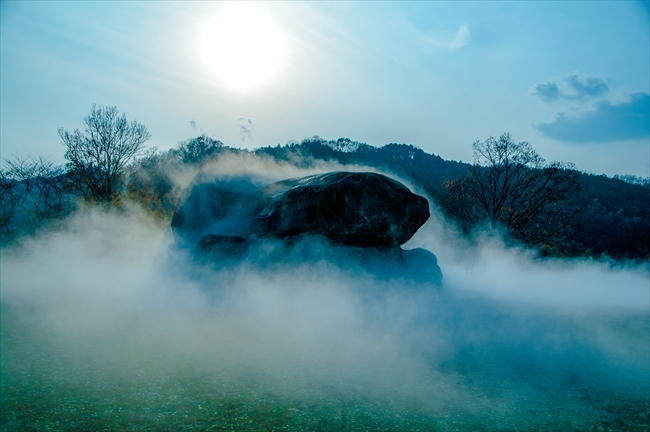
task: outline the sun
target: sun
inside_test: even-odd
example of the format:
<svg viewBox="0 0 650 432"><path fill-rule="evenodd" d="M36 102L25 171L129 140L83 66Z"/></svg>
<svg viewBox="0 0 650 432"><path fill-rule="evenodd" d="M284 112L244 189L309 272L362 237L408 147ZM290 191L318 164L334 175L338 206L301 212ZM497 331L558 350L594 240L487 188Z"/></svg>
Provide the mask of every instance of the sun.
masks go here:
<svg viewBox="0 0 650 432"><path fill-rule="evenodd" d="M287 48L286 38L282 31L276 24L260 7L253 4L231 4L224 7L214 18L207 22L201 32L199 44L199 54L204 65L222 85L235 90L244 90L256 87L267 82L281 70L286 60Z"/></svg>

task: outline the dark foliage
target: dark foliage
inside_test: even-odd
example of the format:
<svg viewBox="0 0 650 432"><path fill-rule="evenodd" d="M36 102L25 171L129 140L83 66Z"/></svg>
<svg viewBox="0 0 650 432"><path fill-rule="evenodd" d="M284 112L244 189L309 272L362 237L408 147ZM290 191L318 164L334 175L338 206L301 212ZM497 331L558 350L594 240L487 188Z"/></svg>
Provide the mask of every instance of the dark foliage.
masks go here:
<svg viewBox="0 0 650 432"><path fill-rule="evenodd" d="M170 150L170 155L179 159L181 162L191 164L197 164L216 156L219 151L223 148L223 143L204 134L181 143L177 149Z"/></svg>
<svg viewBox="0 0 650 432"><path fill-rule="evenodd" d="M564 253L571 255L581 255L598 256L603 254L618 258L633 258L650 259L650 188L599 175L581 174L579 177L580 191L571 198L571 205L574 211L567 222L570 232L563 240Z"/></svg>

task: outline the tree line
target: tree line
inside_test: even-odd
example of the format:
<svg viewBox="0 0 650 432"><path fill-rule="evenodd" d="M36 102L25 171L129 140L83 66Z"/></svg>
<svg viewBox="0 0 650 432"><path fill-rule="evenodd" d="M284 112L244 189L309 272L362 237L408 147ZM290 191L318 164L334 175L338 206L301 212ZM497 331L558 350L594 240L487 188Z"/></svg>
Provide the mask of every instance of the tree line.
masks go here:
<svg viewBox="0 0 650 432"><path fill-rule="evenodd" d="M393 143L379 148L345 139L329 141L316 137L282 146L259 148L254 154L305 166L318 159L369 165L397 173L414 181L436 200L443 211L468 235L487 225L505 232L508 237L535 247L550 255L609 254L620 257L648 258L650 254L634 238L639 230L650 225L650 216L637 208L632 211L634 217L622 216L621 238L629 239L629 245L609 246L606 231L598 233L599 239L582 241L590 230L580 225L588 222L580 219L580 212L594 215L606 204L592 200L594 181L568 164L546 162L528 142L516 142L508 133L473 143L475 163L469 164L444 160L413 146ZM93 106L89 115L83 119L82 128L71 131L60 129L58 135L65 149L66 166L58 166L41 158L6 160L0 174L0 234L5 241L20 233L33 231L48 221L60 219L74 210L80 201L91 205L116 206L125 198L138 202L150 210L169 216L178 204L170 172L181 166L200 166L225 152L234 153L247 151L227 147L219 140L203 135L185 141L164 154L144 147L151 135L144 125L136 121L130 121L114 107ZM607 179L606 186L611 187L616 181L619 188L643 198L650 188L631 184L626 189L618 179ZM609 203L615 202L619 197L610 196ZM644 179L635 178L635 182L643 184Z"/></svg>

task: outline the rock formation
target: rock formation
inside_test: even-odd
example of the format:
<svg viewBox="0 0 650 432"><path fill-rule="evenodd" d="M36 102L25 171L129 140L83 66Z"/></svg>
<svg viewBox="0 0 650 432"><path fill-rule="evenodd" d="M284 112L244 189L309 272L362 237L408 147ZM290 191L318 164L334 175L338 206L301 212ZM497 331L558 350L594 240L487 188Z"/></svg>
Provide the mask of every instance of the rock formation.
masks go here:
<svg viewBox="0 0 650 432"><path fill-rule="evenodd" d="M409 191L404 185L381 174L362 172L335 172L288 180L269 185L260 194L259 203L264 206L253 219L253 230L259 235L283 238L306 233L322 235L336 243L362 247L395 247L407 242L429 217L428 203L426 199Z"/></svg>
<svg viewBox="0 0 650 432"><path fill-rule="evenodd" d="M224 265L238 262L245 257L264 265L275 262L330 260L345 268L359 268L385 278L397 277L441 285L441 273L434 254L424 249L403 250L400 245L408 241L429 217L428 201L424 198L413 193L404 185L381 174L366 172L333 172L273 183L257 191L250 183L230 180L210 182L196 185L173 218L172 227L179 240L201 252L204 259Z"/></svg>

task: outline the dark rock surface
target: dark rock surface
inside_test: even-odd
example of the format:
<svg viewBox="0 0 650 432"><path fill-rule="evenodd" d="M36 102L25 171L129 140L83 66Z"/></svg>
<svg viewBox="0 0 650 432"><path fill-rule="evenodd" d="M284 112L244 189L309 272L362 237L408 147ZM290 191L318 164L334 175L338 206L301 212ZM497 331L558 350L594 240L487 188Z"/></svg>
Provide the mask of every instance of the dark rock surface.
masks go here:
<svg viewBox="0 0 650 432"><path fill-rule="evenodd" d="M392 247L401 245L409 239L429 217L428 201L424 198L413 193L402 184L381 174L365 172L334 172L325 174L287 180L269 185L260 194L259 202L262 207L253 220L253 230L257 235L283 238L306 233L322 235L337 243L363 247Z"/></svg>
<svg viewBox="0 0 650 432"><path fill-rule="evenodd" d="M249 248L250 242L246 237L234 236L216 235L212 234L203 237L199 240L198 245L200 251L211 258L222 259L240 259L245 255Z"/></svg>
<svg viewBox="0 0 650 432"><path fill-rule="evenodd" d="M410 275L410 278L418 282L432 282L438 285L442 285L442 273L438 264L436 256L428 250L421 248L415 248L417 249L402 250L402 267L404 274Z"/></svg>
<svg viewBox="0 0 650 432"><path fill-rule="evenodd" d="M281 268L285 266L292 267L308 264L318 264L327 263L342 271L348 271L356 275L362 274L366 277L374 277L382 281L395 280L419 283L426 283L442 286L442 274L434 254L422 248L406 250L399 247L390 247L376 248L348 246L334 243L323 236L306 234L283 239L257 239L234 236L210 235L203 237L199 242L200 259L218 268L225 268L239 264L244 261L259 268Z"/></svg>
<svg viewBox="0 0 650 432"><path fill-rule="evenodd" d="M408 240L430 216L427 199L409 191L404 185L383 175L365 172L334 172L325 174L286 180L268 185L262 189L248 178L213 179L197 182L173 218L172 229L180 245L191 248L198 259L220 268L238 265L243 262L263 268L269 268L327 262L344 271L359 272L384 280L397 279L410 282L441 285L442 277L435 255L424 249L404 250L399 246Z"/></svg>
<svg viewBox="0 0 650 432"><path fill-rule="evenodd" d="M283 241L280 247L274 252L276 256L270 259L271 262L309 262L313 263L327 262L342 270L347 270L355 273L362 272L383 281L390 280L397 280L420 283L431 283L438 286L442 286L442 273L438 265L436 256L427 250L421 248L405 250L398 246L392 247L359 247L337 244L322 236L302 235Z"/></svg>

